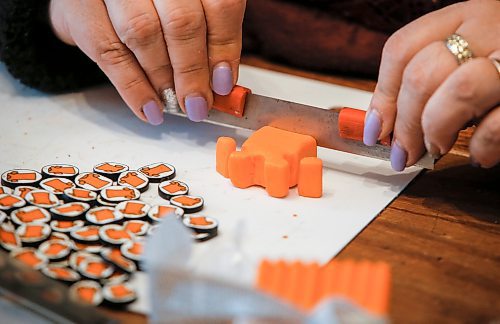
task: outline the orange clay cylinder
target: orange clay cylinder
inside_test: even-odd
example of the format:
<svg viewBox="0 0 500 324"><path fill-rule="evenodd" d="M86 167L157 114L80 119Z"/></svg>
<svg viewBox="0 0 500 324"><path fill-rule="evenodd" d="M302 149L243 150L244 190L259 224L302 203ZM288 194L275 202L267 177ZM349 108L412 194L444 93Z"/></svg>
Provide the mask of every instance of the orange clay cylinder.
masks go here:
<svg viewBox="0 0 500 324"><path fill-rule="evenodd" d="M321 159L314 157L305 157L300 162L299 169L298 188L298 192L300 196L308 197L313 198L319 198L323 195L322 172L323 165Z"/></svg>
<svg viewBox="0 0 500 324"><path fill-rule="evenodd" d="M232 153L229 157L228 166L228 174L231 181L234 186L242 189L247 188L254 185L253 174L253 165L252 156L246 152L237 151Z"/></svg>
<svg viewBox="0 0 500 324"><path fill-rule="evenodd" d="M366 111L358 109L350 108L341 108L338 118L338 122L339 136L342 138L354 140L363 142L364 126ZM381 145L390 146L391 141L389 135L379 141Z"/></svg>
<svg viewBox="0 0 500 324"><path fill-rule="evenodd" d="M229 178L228 165L229 156L236 151L236 142L233 138L227 137L221 137L217 140L216 147L216 171L220 174L226 178Z"/></svg>

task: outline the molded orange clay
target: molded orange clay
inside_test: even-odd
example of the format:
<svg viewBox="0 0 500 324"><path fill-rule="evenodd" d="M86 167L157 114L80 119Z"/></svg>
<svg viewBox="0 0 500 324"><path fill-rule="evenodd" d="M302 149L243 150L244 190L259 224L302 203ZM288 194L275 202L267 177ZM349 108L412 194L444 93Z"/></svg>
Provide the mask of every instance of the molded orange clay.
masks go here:
<svg viewBox="0 0 500 324"><path fill-rule="evenodd" d="M390 268L387 263L365 261L355 262L351 260L333 261L322 267L315 263L308 264L300 262L289 263L281 260L272 262L264 259L260 265L256 281L257 289L286 301L304 311L311 311L322 301L333 296L341 296L349 299L363 308L377 315L386 315L388 311L391 275Z"/></svg>
<svg viewBox="0 0 500 324"><path fill-rule="evenodd" d="M339 136L346 139L350 139L363 142L364 126L366 111L352 108L341 108L338 118L338 122ZM390 146L391 141L389 135L379 141L381 145Z"/></svg>
<svg viewBox="0 0 500 324"><path fill-rule="evenodd" d="M289 188L297 185L299 174L299 164L302 159L308 157L316 157L317 144L313 137L277 129L266 125L252 134L242 146L241 151L236 151L234 140L227 138L220 138L217 144L216 156L218 172L232 181L233 185L239 188L245 188L255 185L263 186L271 197L283 197L287 196Z"/></svg>
<svg viewBox="0 0 500 324"><path fill-rule="evenodd" d="M323 167L321 159L313 157L308 157L301 160L299 168L298 191L299 195L301 196L313 198L320 198L323 192L322 187L322 169Z"/></svg>

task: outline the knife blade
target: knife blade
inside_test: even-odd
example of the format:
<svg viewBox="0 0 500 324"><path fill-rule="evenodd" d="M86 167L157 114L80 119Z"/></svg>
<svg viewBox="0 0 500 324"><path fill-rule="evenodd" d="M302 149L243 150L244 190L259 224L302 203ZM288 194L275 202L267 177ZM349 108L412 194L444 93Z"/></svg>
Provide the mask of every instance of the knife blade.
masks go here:
<svg viewBox="0 0 500 324"><path fill-rule="evenodd" d="M214 95L214 109L210 110L208 117L205 122L228 127L252 130L257 130L265 126L271 126L284 130L311 136L316 139L318 146L382 160L390 160L390 146L379 143L373 146L365 146L362 141L342 137L339 127L339 116L344 108L324 109L260 95L252 94L250 90L237 85L228 96L222 96ZM186 117L186 115L180 108L173 92L164 97L166 103L165 112L179 116ZM427 153L414 165L429 169L434 169L434 159Z"/></svg>

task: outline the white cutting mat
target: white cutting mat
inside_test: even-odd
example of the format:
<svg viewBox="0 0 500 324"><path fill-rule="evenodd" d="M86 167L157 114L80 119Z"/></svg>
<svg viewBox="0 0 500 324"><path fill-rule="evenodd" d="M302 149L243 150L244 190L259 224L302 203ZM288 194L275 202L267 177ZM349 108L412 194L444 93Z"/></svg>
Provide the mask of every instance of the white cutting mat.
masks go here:
<svg viewBox="0 0 500 324"><path fill-rule="evenodd" d="M404 173L394 173L387 162L320 149L319 154L324 160L324 196L320 199L299 197L294 188L286 199L271 198L263 188L237 189L215 171L215 143L219 136L234 136L240 146L246 133L203 123L195 124L183 118L168 116L164 125L153 127L137 120L111 87L102 87L72 94L51 96L23 87L9 76L4 66L0 64L0 171L16 168L40 169L48 163L68 163L77 165L82 170L91 170L93 165L106 161L122 162L134 168L158 161L171 162L177 169L177 178L190 185L191 193L205 197L204 214L220 219L218 240L238 245L245 257L256 262L264 257L315 260L325 264L334 256L368 224L381 210L393 200L418 173L420 169L410 168ZM362 108L368 106L371 93L246 66L242 66L239 83L252 89L254 93L266 95L326 108L341 105ZM211 241L198 245L201 253L209 253ZM152 197L154 192L150 190L145 198ZM148 305L142 305L137 309L144 311Z"/></svg>

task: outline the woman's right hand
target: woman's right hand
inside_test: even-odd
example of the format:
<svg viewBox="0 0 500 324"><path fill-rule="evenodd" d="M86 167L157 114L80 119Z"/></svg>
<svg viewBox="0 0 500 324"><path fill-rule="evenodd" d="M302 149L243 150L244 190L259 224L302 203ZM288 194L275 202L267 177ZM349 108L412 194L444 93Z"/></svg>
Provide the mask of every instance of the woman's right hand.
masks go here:
<svg viewBox="0 0 500 324"><path fill-rule="evenodd" d="M228 94L237 81L242 39L242 22L246 4L246 0L163 0L141 1L111 0L50 0L50 20L56 35L65 43L77 46L102 69L131 110L142 120L157 126L163 122L163 104L160 98L164 91L175 89L180 106L191 120L200 121L206 118L213 101L213 92L223 95Z"/></svg>

